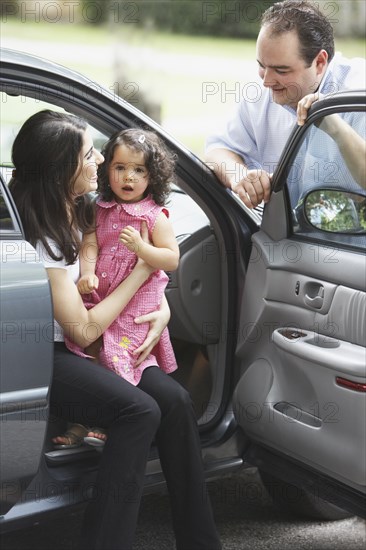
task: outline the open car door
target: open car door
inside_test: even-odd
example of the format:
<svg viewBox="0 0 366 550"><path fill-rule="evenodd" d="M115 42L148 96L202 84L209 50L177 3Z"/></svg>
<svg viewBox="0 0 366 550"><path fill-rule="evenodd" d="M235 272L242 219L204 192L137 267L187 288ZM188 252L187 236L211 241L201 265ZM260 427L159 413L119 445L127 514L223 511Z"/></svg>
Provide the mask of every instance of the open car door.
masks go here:
<svg viewBox="0 0 366 550"><path fill-rule="evenodd" d="M45 270L32 246L24 240L20 223L8 190L1 176L0 187L0 237L1 241L0 268L1 297L0 310L1 345L0 358L0 402L1 406L0 431L1 458L0 465L0 515L5 514L21 499L21 495L35 475L41 462L48 417L48 396L53 364L53 319L51 295Z"/></svg>
<svg viewBox="0 0 366 550"><path fill-rule="evenodd" d="M305 486L306 500L314 508L322 502L320 497L359 515L365 514L366 464L366 295L365 288L366 266L365 97L364 92L335 95L314 105L305 127L296 129L292 135L274 177L274 192L265 208L261 230L253 236L253 245L242 302L237 353L240 360L241 375L234 394L234 408L237 421L253 442L249 459L261 469L263 479L275 497L293 508L300 508L306 503L296 488ZM334 124L347 134L347 140L335 141L330 135ZM359 506L347 502L359 496Z"/></svg>

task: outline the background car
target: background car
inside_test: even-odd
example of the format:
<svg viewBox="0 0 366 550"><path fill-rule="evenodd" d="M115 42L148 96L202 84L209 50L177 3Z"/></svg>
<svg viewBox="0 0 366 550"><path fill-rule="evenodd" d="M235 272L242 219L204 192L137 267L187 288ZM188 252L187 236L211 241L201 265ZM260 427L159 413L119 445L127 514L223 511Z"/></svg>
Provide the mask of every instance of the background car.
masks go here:
<svg viewBox="0 0 366 550"><path fill-rule="evenodd" d="M0 530L5 531L23 527L88 500L100 458L99 452L88 446L67 450L54 450L51 437L64 431L65 425L49 407L48 392L52 375L53 340L52 304L46 271L37 261L35 250L24 239L21 224L7 186L12 170L9 148L20 126L29 115L44 108L61 109L84 117L90 124L97 146L101 146L114 131L137 125L155 130L178 155L177 184L172 188L170 212L181 255L179 269L171 275L166 293L172 314L169 327L179 367L175 377L190 390L196 408L206 475L211 478L249 466L257 466L270 493L280 505L318 519L339 519L350 514L365 515L366 470L365 261L365 230L343 232L334 220L331 232L313 225L305 217L305 196L313 189L329 188L329 169L333 169L331 183L339 193L351 192L364 201L365 185L354 180L342 158L313 160L309 137L316 139L320 118L334 114L354 113L354 130L364 138L365 114L365 93L359 92L336 94L315 104L305 126L294 130L275 173L272 198L264 210L248 210L235 195L222 187L209 169L163 129L120 98L73 71L24 53L5 50L1 51L2 129L0 217L1 259L1 509ZM165 486L157 452L153 445L146 473L146 492ZM296 175L297 195L294 195L294 170L300 165L311 167ZM298 222L302 207L306 222Z"/></svg>

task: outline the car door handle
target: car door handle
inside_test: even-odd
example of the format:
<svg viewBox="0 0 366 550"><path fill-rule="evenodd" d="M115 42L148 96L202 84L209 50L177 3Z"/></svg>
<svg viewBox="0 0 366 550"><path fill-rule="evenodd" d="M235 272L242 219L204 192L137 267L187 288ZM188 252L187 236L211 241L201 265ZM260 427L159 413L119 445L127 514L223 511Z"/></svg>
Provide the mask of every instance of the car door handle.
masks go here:
<svg viewBox="0 0 366 550"><path fill-rule="evenodd" d="M311 282L307 283L305 291L304 300L305 304L310 307L314 309L321 309L323 305L324 301L324 287L321 283Z"/></svg>

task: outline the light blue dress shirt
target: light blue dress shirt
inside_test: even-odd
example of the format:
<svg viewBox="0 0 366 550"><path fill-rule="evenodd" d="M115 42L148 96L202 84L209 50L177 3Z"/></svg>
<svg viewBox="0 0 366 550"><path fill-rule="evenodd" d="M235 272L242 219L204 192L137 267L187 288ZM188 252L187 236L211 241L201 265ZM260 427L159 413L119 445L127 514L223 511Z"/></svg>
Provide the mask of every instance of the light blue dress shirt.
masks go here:
<svg viewBox="0 0 366 550"><path fill-rule="evenodd" d="M249 169L261 168L270 173L274 171L291 132L296 124L296 111L292 108L274 103L270 89L264 87L260 80L251 87L257 91L250 97L245 97L240 103L236 112L231 120L229 120L224 131L208 138L206 146L207 151L217 148L222 148L230 150L240 155ZM365 60L361 58L347 59L337 52L330 63L320 85L319 90L320 94L326 94L354 89L366 89L366 79Z"/></svg>

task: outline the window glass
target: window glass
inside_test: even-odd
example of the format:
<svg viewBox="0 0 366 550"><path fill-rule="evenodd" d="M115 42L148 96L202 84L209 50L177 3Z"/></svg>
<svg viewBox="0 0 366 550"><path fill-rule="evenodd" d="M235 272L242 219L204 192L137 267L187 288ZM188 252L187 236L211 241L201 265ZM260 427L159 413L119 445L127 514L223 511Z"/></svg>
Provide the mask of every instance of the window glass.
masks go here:
<svg viewBox="0 0 366 550"><path fill-rule="evenodd" d="M10 212L6 203L1 188L0 190L0 231L2 232L15 231L15 228Z"/></svg>
<svg viewBox="0 0 366 550"><path fill-rule="evenodd" d="M0 149L0 172L4 181L8 184L12 176L13 167L11 159L11 150L13 142L18 132L22 125L30 116L39 111L46 109L64 112L64 109L53 104L30 97L22 96L14 96L3 92L1 96L2 108L0 111L1 118ZM208 219L201 208L184 192L181 186L181 181L178 181L178 185L173 185L171 195L167 205L176 236L178 237L189 234L200 227L208 224ZM89 124L95 148L101 151L109 136L107 136ZM72 106L70 106L70 113L72 113Z"/></svg>
<svg viewBox="0 0 366 550"><path fill-rule="evenodd" d="M0 163L1 171L5 181L8 183L11 177L12 168L11 155L12 144L22 124L31 116L37 112L46 109L57 111L65 112L65 110L55 105L29 97L21 96L13 96L1 91L1 107L0 112L1 116L0 139ZM106 136L92 127L90 128L95 147L100 150L107 140Z"/></svg>
<svg viewBox="0 0 366 550"><path fill-rule="evenodd" d="M295 234L308 236L314 239L325 240L358 247L364 247L366 242L366 181L365 177L366 163L366 155L365 112L343 112L325 116L309 128L293 161L287 177L287 187L291 208L293 230Z"/></svg>

